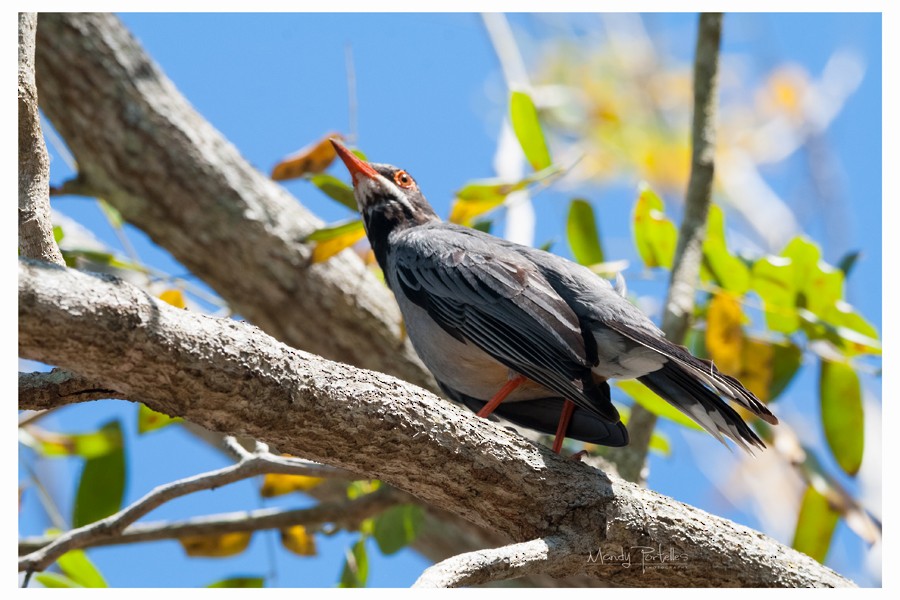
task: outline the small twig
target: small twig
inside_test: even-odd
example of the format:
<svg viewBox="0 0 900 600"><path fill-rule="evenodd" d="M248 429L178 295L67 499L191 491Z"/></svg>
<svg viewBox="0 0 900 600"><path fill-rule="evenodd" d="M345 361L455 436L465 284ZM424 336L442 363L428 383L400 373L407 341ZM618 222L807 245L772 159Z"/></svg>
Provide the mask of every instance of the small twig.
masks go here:
<svg viewBox="0 0 900 600"><path fill-rule="evenodd" d="M47 409L44 409L32 411L27 411L20 415L18 422L18 428L22 428L32 424L52 413L58 409L56 408L51 408Z"/></svg>
<svg viewBox="0 0 900 600"><path fill-rule="evenodd" d="M690 179L686 196L684 217L680 227L664 312L662 328L667 338L676 343L682 342L690 324L702 256L702 249L711 197L714 171L715 131L719 52L722 20L722 13L702 13L700 17L694 64L694 101L692 131L692 158ZM628 427L631 442L627 449L611 452L610 456L617 464L622 477L631 481L641 481L651 436L657 421L656 415L636 404L632 409Z"/></svg>
<svg viewBox="0 0 900 600"><path fill-rule="evenodd" d="M341 473L341 470L298 459L291 459L264 454L251 454L241 447L242 459L236 464L214 471L182 479L156 488L131 505L104 519L62 534L47 545L19 560L19 571L42 571L68 550L95 545L98 541L118 537L130 525L138 519L168 501L194 492L211 489L234 482L259 475L271 473L308 475L312 472L320 476L324 473ZM241 446L234 440L232 448ZM225 440L235 439L230 436Z"/></svg>
<svg viewBox="0 0 900 600"><path fill-rule="evenodd" d="M180 521L166 521L131 524L119 534L108 534L93 539L88 543L78 547L91 547L138 543L202 535L215 535L236 532L249 532L268 529L281 529L301 524L311 530L326 524L333 524L337 529L354 530L364 520L380 513L394 505L404 501L404 495L391 488L383 488L375 492L352 500L323 503L309 508L295 509L268 508L251 511L242 511L197 517ZM18 554L27 553L31 556L57 542L62 536L42 536L20 540Z"/></svg>
<svg viewBox="0 0 900 600"><path fill-rule="evenodd" d="M511 579L527 574L531 575L546 572L555 557L562 557L571 554L570 544L563 537L548 537L496 548L466 553L451 557L426 569L413 586L417 588L450 588L476 585L494 581Z"/></svg>
<svg viewBox="0 0 900 600"><path fill-rule="evenodd" d="M233 456L239 460L247 460L253 457L253 453L250 452L241 445L234 436L228 435L223 438L223 443L225 447Z"/></svg>
<svg viewBox="0 0 900 600"><path fill-rule="evenodd" d="M348 124L349 128L348 137L348 141L355 145L358 143L358 106L355 68L352 45L348 44L345 45L345 65L347 81L348 105Z"/></svg>

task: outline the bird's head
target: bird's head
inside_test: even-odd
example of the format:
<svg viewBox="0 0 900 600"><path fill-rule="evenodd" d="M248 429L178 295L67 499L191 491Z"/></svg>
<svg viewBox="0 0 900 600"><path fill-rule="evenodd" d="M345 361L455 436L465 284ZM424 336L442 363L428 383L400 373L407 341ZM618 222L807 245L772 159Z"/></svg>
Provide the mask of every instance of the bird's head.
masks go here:
<svg viewBox="0 0 900 600"><path fill-rule="evenodd" d="M390 165L369 163L360 159L336 139L331 142L352 176L354 193L358 208L363 218L370 241L375 245L377 239L385 238L392 231L440 220L423 195L414 179L404 170Z"/></svg>

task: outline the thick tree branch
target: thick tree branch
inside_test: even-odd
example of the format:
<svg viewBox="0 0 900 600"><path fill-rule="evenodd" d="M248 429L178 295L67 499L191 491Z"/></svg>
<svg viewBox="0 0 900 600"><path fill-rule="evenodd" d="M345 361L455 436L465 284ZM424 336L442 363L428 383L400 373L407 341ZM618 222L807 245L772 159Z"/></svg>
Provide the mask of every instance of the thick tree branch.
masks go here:
<svg viewBox="0 0 900 600"><path fill-rule="evenodd" d="M396 378L331 362L285 346L248 324L190 313L164 304L132 286L106 276L81 273L30 261L19 261L19 351L22 356L55 364L103 381L131 397L141 397L152 409L184 417L212 430L253 436L288 452L382 480L429 503L499 533L511 543L561 536L571 541L572 554L557 563L553 575L587 574L619 585L642 586L667 585L837 586L851 583L815 561L758 533L565 458ZM684 569L636 571L621 564L590 563L589 553L636 546L657 547L689 557Z"/></svg>
<svg viewBox="0 0 900 600"><path fill-rule="evenodd" d="M54 237L50 220L49 193L49 159L41 130L34 62L37 13L18 13L18 136L19 196L18 219L19 248L22 255L64 265L64 261Z"/></svg>
<svg viewBox="0 0 900 600"><path fill-rule="evenodd" d="M61 134L79 164L78 188L92 190L118 209L125 219L140 228L216 291L232 309L276 337L292 345L337 360L389 373L436 390L433 380L401 333L401 317L391 294L350 251L322 264L310 265L311 249L299 241L323 223L297 202L287 191L249 165L234 147L193 109L115 16L107 14L44 13L39 21L36 60L42 108Z"/></svg>
<svg viewBox="0 0 900 600"><path fill-rule="evenodd" d="M434 565L426 570L415 583L413 587L426 588L446 588L478 585L493 581L516 578L526 574L543 573L552 570L554 560L561 560L564 564L573 551L565 538L553 537L545 539L541 539L458 555Z"/></svg>
<svg viewBox="0 0 900 600"><path fill-rule="evenodd" d="M694 65L694 98L692 128L692 157L690 178L686 195L684 216L680 227L664 312L662 328L667 338L681 344L689 328L702 258L702 250L712 192L714 164L719 53L722 21L722 13L704 13L699 16L699 23ZM631 441L628 448L616 454L615 458L621 475L630 481L641 481L651 436L657 420L657 416L637 404L633 407L628 427Z"/></svg>

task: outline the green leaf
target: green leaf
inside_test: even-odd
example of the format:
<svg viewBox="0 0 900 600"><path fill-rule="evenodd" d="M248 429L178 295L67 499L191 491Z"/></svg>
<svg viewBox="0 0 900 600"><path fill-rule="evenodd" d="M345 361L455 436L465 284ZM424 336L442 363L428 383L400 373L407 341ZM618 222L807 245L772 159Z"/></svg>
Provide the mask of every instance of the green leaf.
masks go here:
<svg viewBox="0 0 900 600"><path fill-rule="evenodd" d="M123 225L124 221L119 211L103 199L97 199L100 207L111 225L116 229L121 229Z"/></svg>
<svg viewBox="0 0 900 600"><path fill-rule="evenodd" d="M57 244L61 242L64 237L64 233L61 226L54 226L52 229L54 238Z"/></svg>
<svg viewBox="0 0 900 600"><path fill-rule="evenodd" d="M567 220L567 238L577 263L584 265L592 265L604 262L604 255L600 241L593 209L590 203L581 199L576 199L571 202Z"/></svg>
<svg viewBox="0 0 900 600"><path fill-rule="evenodd" d="M727 247L725 236L724 216L721 209L717 205L711 204L707 224L707 232L703 247L703 259L701 265L701 277L705 280L712 280L725 289L737 295L743 295L750 286L750 271L746 264L739 258L731 254Z"/></svg>
<svg viewBox="0 0 900 600"><path fill-rule="evenodd" d="M649 411L657 415L689 428L699 430L703 429L686 415L663 399L641 383L635 380L625 380L616 382L616 386L621 389L636 402Z"/></svg>
<svg viewBox="0 0 900 600"><path fill-rule="evenodd" d="M357 204L354 196L353 189L343 181L329 174L322 173L308 177L309 181L330 198L345 206L355 212L358 210Z"/></svg>
<svg viewBox="0 0 900 600"><path fill-rule="evenodd" d="M143 434L160 429L169 425L183 422L183 419L179 417L172 417L156 411L139 402L138 415L138 433Z"/></svg>
<svg viewBox="0 0 900 600"><path fill-rule="evenodd" d="M485 219L477 221L472 224L472 228L485 233L490 233L493 225L493 221Z"/></svg>
<svg viewBox="0 0 900 600"><path fill-rule="evenodd" d="M648 268L658 267L671 268L677 241L677 227L664 215L664 202L647 184L642 184L635 206L632 219L636 246L643 261Z"/></svg>
<svg viewBox="0 0 900 600"><path fill-rule="evenodd" d="M35 579L47 588L80 588L84 587L67 577L53 572L44 572L35 575Z"/></svg>
<svg viewBox="0 0 900 600"><path fill-rule="evenodd" d="M401 505L390 508L374 519L373 534L381 552L386 555L393 554L414 541L418 533L423 517L422 508L416 505Z"/></svg>
<svg viewBox="0 0 900 600"><path fill-rule="evenodd" d="M826 498L812 486L808 486L802 501L794 536L792 547L823 563L827 555L838 519L839 514L831 508Z"/></svg>
<svg viewBox="0 0 900 600"><path fill-rule="evenodd" d="M495 178L471 181L456 192L455 197L448 220L453 223L469 225L473 219L501 205L510 193L523 190L531 185L559 174L564 171L560 167L551 166L541 171L536 172L518 181L511 182L506 180Z"/></svg>
<svg viewBox="0 0 900 600"><path fill-rule="evenodd" d="M791 240L782 252L782 256L791 259L793 268L794 285L797 295L795 302L795 307L807 309L823 319L843 295L844 273L821 261L821 251L815 243L805 237L799 236Z"/></svg>
<svg viewBox="0 0 900 600"><path fill-rule="evenodd" d="M357 218L341 222L324 227L313 232L303 239L303 242L319 242L328 241L362 231L364 232L364 225L361 219Z"/></svg>
<svg viewBox="0 0 900 600"><path fill-rule="evenodd" d="M89 459L104 455L122 446L122 434L110 428L104 428L94 432L75 434L64 434L49 432L34 432L30 435L20 434L20 440L46 457L69 456L78 456Z"/></svg>
<svg viewBox="0 0 900 600"><path fill-rule="evenodd" d="M531 98L527 93L519 91L513 91L510 100L510 113L511 125L525 156L535 171L549 167L553 162L541 127L536 108Z"/></svg>
<svg viewBox="0 0 900 600"><path fill-rule="evenodd" d="M802 359L803 355L802 351L797 345L789 341L785 344L772 344L773 351L772 366L772 376L769 388L769 402L774 401L780 395L793 379L802 364Z"/></svg>
<svg viewBox="0 0 900 600"><path fill-rule="evenodd" d="M78 267L78 259L89 262L107 266L119 269L128 270L145 273L148 272L146 268L140 265L124 260L118 258L109 252L84 249L68 249L70 250L61 251L68 267Z"/></svg>
<svg viewBox="0 0 900 600"><path fill-rule="evenodd" d="M489 203L497 201L501 202L511 193L525 189L529 185L533 182L531 178L527 177L519 181L511 182L500 179L486 179L473 181L465 185L455 193L456 200L462 200L470 202L484 202Z"/></svg>
<svg viewBox="0 0 900 600"><path fill-rule="evenodd" d="M819 385L822 420L826 439L834 457L842 469L851 476L858 472L862 461L864 449L864 416L859 379L854 369L847 363L829 361L822 359L821 364Z"/></svg>
<svg viewBox="0 0 900 600"><path fill-rule="evenodd" d="M847 253L840 259L837 266L844 274L845 278L848 277L860 256L862 251L856 250Z"/></svg>
<svg viewBox="0 0 900 600"><path fill-rule="evenodd" d="M80 586L88 588L106 588L108 585L104 578L87 556L85 552L81 550L71 550L62 555L58 560L58 565L65 575Z"/></svg>
<svg viewBox="0 0 900 600"><path fill-rule="evenodd" d="M876 328L844 301L837 301L824 320L835 327L835 332L839 339L839 344L846 355L851 356L859 354L881 354L882 350L879 333Z"/></svg>
<svg viewBox="0 0 900 600"><path fill-rule="evenodd" d="M361 588L366 586L368 571L368 559L365 546L366 537L361 537L353 546L346 551L346 556L340 579L338 586L340 588Z"/></svg>
<svg viewBox="0 0 900 600"><path fill-rule="evenodd" d="M260 577L250 577L244 576L242 577L234 577L221 580L208 585L207 588L264 588L264 578Z"/></svg>
<svg viewBox="0 0 900 600"><path fill-rule="evenodd" d="M124 445L120 445L105 454L86 460L80 477L74 505L72 524L76 528L99 520L115 513L120 509L125 487L126 467ZM117 420L109 423L102 428L121 438L121 426Z"/></svg>
<svg viewBox="0 0 900 600"><path fill-rule="evenodd" d="M796 290L794 282L794 266L790 260L782 257L766 256L756 261L752 268L752 288L758 293L764 304L764 309L767 326L774 331L790 334L797 330L800 325L800 320L797 314L795 304Z"/></svg>

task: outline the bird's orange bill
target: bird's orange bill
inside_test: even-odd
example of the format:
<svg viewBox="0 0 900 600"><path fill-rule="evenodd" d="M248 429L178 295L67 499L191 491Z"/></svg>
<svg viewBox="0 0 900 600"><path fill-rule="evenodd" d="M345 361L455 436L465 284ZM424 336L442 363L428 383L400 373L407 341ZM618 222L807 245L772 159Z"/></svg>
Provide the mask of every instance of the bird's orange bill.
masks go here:
<svg viewBox="0 0 900 600"><path fill-rule="evenodd" d="M355 184L359 176L370 178L377 178L379 175L369 164L359 158L355 155L339 141L335 139L331 139L330 141L338 155L342 160L350 172Z"/></svg>

